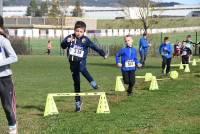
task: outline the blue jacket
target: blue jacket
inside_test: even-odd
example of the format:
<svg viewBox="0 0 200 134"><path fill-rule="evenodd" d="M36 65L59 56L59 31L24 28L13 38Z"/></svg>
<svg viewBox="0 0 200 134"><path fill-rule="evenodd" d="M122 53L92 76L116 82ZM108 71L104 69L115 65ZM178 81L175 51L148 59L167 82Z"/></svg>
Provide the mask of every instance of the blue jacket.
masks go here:
<svg viewBox="0 0 200 134"><path fill-rule="evenodd" d="M71 34L73 35L70 35L64 38L65 39L61 42L61 46L63 49L67 49L67 56L70 56L70 48L75 48L79 51L82 52L83 50L83 56L79 57L75 56L73 57L79 60L76 61L86 60L88 52L88 48L90 48L97 52L100 55L104 57L105 56L105 52L101 49L96 46L87 36L83 36L80 38L78 38L74 35L76 34ZM73 38L73 40L70 39Z"/></svg>
<svg viewBox="0 0 200 134"><path fill-rule="evenodd" d="M139 62L137 58L137 52L136 48L132 47L131 47L125 46L127 47L122 48L117 52L116 57L116 64L121 63L122 65L122 66L121 70L124 71L136 70L136 66ZM134 66L132 67L127 67L126 64L128 61L132 61L134 64Z"/></svg>
<svg viewBox="0 0 200 134"><path fill-rule="evenodd" d="M168 59L172 57L172 45L170 43L166 44L167 43L163 43L160 45L159 52L162 56L167 58Z"/></svg>
<svg viewBox="0 0 200 134"><path fill-rule="evenodd" d="M149 46L148 40L146 38L142 37L141 37L139 41L139 51L147 51Z"/></svg>

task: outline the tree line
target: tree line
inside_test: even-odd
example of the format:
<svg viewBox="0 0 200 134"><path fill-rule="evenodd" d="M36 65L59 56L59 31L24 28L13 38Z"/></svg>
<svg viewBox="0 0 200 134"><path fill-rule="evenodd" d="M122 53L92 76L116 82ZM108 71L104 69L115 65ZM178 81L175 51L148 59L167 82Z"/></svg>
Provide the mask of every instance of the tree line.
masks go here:
<svg viewBox="0 0 200 134"><path fill-rule="evenodd" d="M61 6L59 0L53 0L52 3L48 3L48 1L43 2L39 3L38 4L36 0L31 0L27 8L26 16L39 17L46 16L53 17L66 16L66 12L61 10ZM76 17L81 17L83 14L83 10L81 8L81 4L79 0L77 0L74 7L73 11L69 14L71 14L71 16ZM63 8L67 8L67 6L68 5L65 5L66 7Z"/></svg>

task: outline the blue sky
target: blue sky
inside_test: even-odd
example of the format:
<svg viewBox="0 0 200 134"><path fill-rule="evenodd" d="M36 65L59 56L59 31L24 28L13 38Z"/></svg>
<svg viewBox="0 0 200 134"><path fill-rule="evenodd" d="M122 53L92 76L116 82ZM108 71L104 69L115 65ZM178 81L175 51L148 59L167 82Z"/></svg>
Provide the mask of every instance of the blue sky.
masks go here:
<svg viewBox="0 0 200 134"><path fill-rule="evenodd" d="M187 4L200 4L200 0L160 0L163 2L177 2Z"/></svg>

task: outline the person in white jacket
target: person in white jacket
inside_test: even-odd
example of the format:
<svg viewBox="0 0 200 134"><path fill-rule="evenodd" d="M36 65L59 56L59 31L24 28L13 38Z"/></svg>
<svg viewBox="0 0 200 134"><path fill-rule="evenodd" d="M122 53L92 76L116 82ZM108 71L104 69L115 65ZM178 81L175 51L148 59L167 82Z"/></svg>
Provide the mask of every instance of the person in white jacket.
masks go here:
<svg viewBox="0 0 200 134"><path fill-rule="evenodd" d="M0 16L0 97L2 105L3 108L8 122L9 130L9 134L17 134L16 117L16 102L14 86L12 80L12 69L11 71L10 64L16 62L17 62L18 59L16 54L12 47L10 42L7 38L5 32L4 25L4 21L2 16Z"/></svg>

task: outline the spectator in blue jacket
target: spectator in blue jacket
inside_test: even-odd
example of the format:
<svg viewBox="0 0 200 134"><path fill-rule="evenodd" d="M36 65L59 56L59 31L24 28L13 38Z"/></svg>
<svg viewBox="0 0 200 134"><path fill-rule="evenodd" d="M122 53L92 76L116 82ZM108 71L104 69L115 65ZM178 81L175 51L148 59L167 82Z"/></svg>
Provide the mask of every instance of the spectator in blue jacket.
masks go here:
<svg viewBox="0 0 200 134"><path fill-rule="evenodd" d="M132 46L133 40L131 36L130 35L126 35L124 39L125 41L125 47L120 49L117 53L116 56L116 62L117 66L121 68L121 70L123 78L124 84L128 84L128 91L127 89L128 96L130 96L134 93L132 93L133 87L135 83L135 76L136 66L140 67L142 66L139 62L137 58L137 49Z"/></svg>
<svg viewBox="0 0 200 134"><path fill-rule="evenodd" d="M147 34L148 33L144 32L142 37L140 38L139 43L139 48L140 58L140 62L142 65L143 68L145 66L145 62L148 52L148 50L150 46L150 44L147 38Z"/></svg>
<svg viewBox="0 0 200 134"><path fill-rule="evenodd" d="M162 57L162 73L164 76L165 68L166 66L166 75L168 75L170 71L170 68L172 55L173 51L172 53L172 46L170 42L169 41L169 37L165 37L164 40L164 42L160 45L159 52Z"/></svg>
<svg viewBox="0 0 200 134"><path fill-rule="evenodd" d="M61 46L63 49L67 49L67 54L70 65L70 70L71 70L74 83L74 89L76 93L79 93L80 91L80 72L81 72L83 76L87 79L91 86L95 89L99 88L98 87L95 80L92 77L88 71L86 67L86 61L89 47L99 53L99 55L105 58L107 58L107 57L104 51L96 46L87 36L84 36L84 33L86 29L86 25L85 23L81 21L77 21L74 28L74 34L72 34L68 36L61 42ZM80 96L76 96L75 99L76 111L79 112L81 111L81 106L82 104Z"/></svg>

